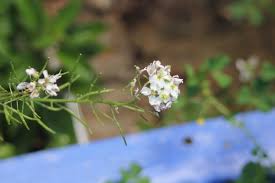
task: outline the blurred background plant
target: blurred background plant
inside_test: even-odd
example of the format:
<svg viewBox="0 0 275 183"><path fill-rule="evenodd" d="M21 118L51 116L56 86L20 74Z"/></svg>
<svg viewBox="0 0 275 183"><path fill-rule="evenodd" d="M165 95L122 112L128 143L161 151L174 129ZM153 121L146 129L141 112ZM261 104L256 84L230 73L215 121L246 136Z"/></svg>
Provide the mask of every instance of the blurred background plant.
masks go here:
<svg viewBox="0 0 275 183"><path fill-rule="evenodd" d="M228 4L228 8L230 15L231 18L237 21L247 21L251 24L257 26L261 25L268 17L270 15L274 16L275 12L275 5L273 1L271 0L236 0L229 5Z"/></svg>
<svg viewBox="0 0 275 183"><path fill-rule="evenodd" d="M82 1L74 0L69 0L66 4L56 15L52 16L47 13L43 5L43 1L29 0L3 0L0 3L0 79L1 77L0 85L8 88L7 84L10 78L11 66L11 61L19 80L23 78L25 73L23 68L33 67L40 68L44 65L45 61L49 60L48 71L55 72L62 68L64 72L72 70L81 76L78 84L73 87L71 91L84 91L90 87L89 84L94 80L94 72L86 60L103 49L102 45L97 42L97 37L105 30L105 26L99 22L77 22L75 21L83 5ZM0 114L1 130L5 141L0 144L0 158L8 157L14 155L37 150L49 147L56 147L76 142L70 117L64 111L52 113L42 108L38 110L40 115L47 121L47 125L55 129L58 133L54 135L48 133L35 124L31 124L30 132L20 125L16 126L10 126L5 123L4 115ZM76 67L76 61L81 53L83 54ZM69 81L68 77L64 76L63 81Z"/></svg>
<svg viewBox="0 0 275 183"><path fill-rule="evenodd" d="M205 100L205 93L210 91L215 96L224 104L230 108L233 113L243 111L259 109L263 111L269 111L275 104L275 97L271 94L274 90L275 74L274 69L275 65L269 61L257 61L259 65L252 71L251 80L243 81L238 77L232 77L238 75L242 76L234 66L239 62L232 62L228 56L222 55L208 59L196 69L190 65L184 66L185 86L181 96L178 101L173 107L164 117L164 124L172 119L176 121L186 121L195 120L201 118L207 118L216 116L220 113L212 108L208 100Z"/></svg>
<svg viewBox="0 0 275 183"><path fill-rule="evenodd" d="M263 164L252 162L248 162L243 168L240 177L235 180L230 179L226 180L221 181L223 182L230 183L272 183L274 180L274 176L267 167L262 165ZM133 162L127 170L123 169L121 171L121 179L116 181L106 181L106 183L150 183L150 177L142 176L142 171L143 171L142 167L138 164Z"/></svg>
<svg viewBox="0 0 275 183"><path fill-rule="evenodd" d="M114 181L108 180L110 181L106 181L106 183L150 183L150 179L147 177L142 175L142 168L139 164L135 163L132 163L128 169L122 169L121 172L121 176L120 180Z"/></svg>

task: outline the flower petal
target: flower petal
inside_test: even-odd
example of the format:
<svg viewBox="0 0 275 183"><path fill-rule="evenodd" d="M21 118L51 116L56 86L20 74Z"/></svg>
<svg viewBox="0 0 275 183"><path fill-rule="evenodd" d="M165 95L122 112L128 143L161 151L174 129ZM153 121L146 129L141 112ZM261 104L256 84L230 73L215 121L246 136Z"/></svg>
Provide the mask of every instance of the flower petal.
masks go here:
<svg viewBox="0 0 275 183"><path fill-rule="evenodd" d="M38 74L36 70L34 68L30 68L25 70L27 75L32 76L34 76Z"/></svg>
<svg viewBox="0 0 275 183"><path fill-rule="evenodd" d="M39 78L38 83L42 85L45 84L46 80L45 82L45 79L40 79Z"/></svg>
<svg viewBox="0 0 275 183"><path fill-rule="evenodd" d="M35 98L39 97L39 91L37 90L33 90L30 95L31 98Z"/></svg>
<svg viewBox="0 0 275 183"><path fill-rule="evenodd" d="M151 95L151 89L145 86L141 89L140 93L141 92L143 95L147 96Z"/></svg>
<svg viewBox="0 0 275 183"><path fill-rule="evenodd" d="M150 105L155 106L156 105L160 105L162 100L158 97L154 96L149 96L149 101Z"/></svg>
<svg viewBox="0 0 275 183"><path fill-rule="evenodd" d="M27 89L27 87L29 83L27 82L22 82L18 84L16 88L18 89L16 90L23 90Z"/></svg>
<svg viewBox="0 0 275 183"><path fill-rule="evenodd" d="M49 76L48 71L46 70L44 70L43 73L44 78L48 78Z"/></svg>

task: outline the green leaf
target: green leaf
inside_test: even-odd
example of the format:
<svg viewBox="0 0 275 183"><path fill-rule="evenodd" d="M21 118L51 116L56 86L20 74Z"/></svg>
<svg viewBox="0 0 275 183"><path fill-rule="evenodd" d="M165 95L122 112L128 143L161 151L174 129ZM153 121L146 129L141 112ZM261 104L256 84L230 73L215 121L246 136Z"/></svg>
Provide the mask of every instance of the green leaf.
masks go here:
<svg viewBox="0 0 275 183"><path fill-rule="evenodd" d="M59 133L54 135L53 135L51 140L49 144L48 143L48 147L52 148L55 147L59 147L67 145L72 143L73 141L70 136L69 134L73 134L74 133L63 134ZM68 123L63 125L66 125L64 126L68 125Z"/></svg>
<svg viewBox="0 0 275 183"><path fill-rule="evenodd" d="M117 181L106 181L106 183L150 183L150 179L148 177L141 175L142 170L141 166L135 163L132 163L129 168L130 169L122 169L121 172L121 179Z"/></svg>
<svg viewBox="0 0 275 183"><path fill-rule="evenodd" d="M261 70L260 75L261 79L268 82L273 81L275 80L275 66L273 64L269 63L264 63Z"/></svg>
<svg viewBox="0 0 275 183"><path fill-rule="evenodd" d="M11 0L1 0L0 3L0 15L3 14L4 14L8 11L6 10L9 10L9 8L12 2Z"/></svg>
<svg viewBox="0 0 275 183"><path fill-rule="evenodd" d="M93 23L87 23L83 25L80 25L76 27L69 31L68 35L64 41L65 46L66 45L68 45L71 47L87 47L92 46L96 43L98 36L102 34L106 29L106 27L104 24L97 22Z"/></svg>
<svg viewBox="0 0 275 183"><path fill-rule="evenodd" d="M70 0L68 4L63 8L57 16L58 17L55 17L53 22L52 23L52 30L51 28L52 33L56 35L56 37L58 37L62 35L65 31L72 23L76 17L81 7L81 0Z"/></svg>
<svg viewBox="0 0 275 183"><path fill-rule="evenodd" d="M74 21L76 17L80 10L82 1L80 0L70 0L66 6L60 11L58 15L48 22L44 32L40 38L35 42L35 46L40 48L47 47L61 40L65 37L66 33L66 31L68 28Z"/></svg>
<svg viewBox="0 0 275 183"><path fill-rule="evenodd" d="M146 177L144 177L140 175L142 171L142 170L141 166L135 163L132 163L129 169L127 170L123 170L121 171L122 179L120 182L121 183L131 183L129 182L138 183L146 183L150 180Z"/></svg>
<svg viewBox="0 0 275 183"><path fill-rule="evenodd" d="M19 13L19 19L20 23L24 26L25 29L31 33L35 33L39 30L43 29L44 28L40 26L43 25L43 19L45 15L41 5L41 1L33 0L16 0L15 3L17 9Z"/></svg>
<svg viewBox="0 0 275 183"><path fill-rule="evenodd" d="M265 168L263 167L258 163L249 162L249 163L245 165L242 171L242 173L239 179L238 181L237 179L237 183L268 183L267 178L267 173Z"/></svg>
<svg viewBox="0 0 275 183"><path fill-rule="evenodd" d="M238 96L237 100L239 104L250 104L252 99L254 98L251 91L248 87L244 86L240 89L240 90L238 94Z"/></svg>
<svg viewBox="0 0 275 183"><path fill-rule="evenodd" d="M246 8L244 8L243 4L239 2L235 2L228 6L228 9L232 18L238 20L239 20L243 19L246 15Z"/></svg>
<svg viewBox="0 0 275 183"><path fill-rule="evenodd" d="M261 10L256 6L255 7L251 7L249 10L248 15L248 19L252 25L259 26L263 21L264 17Z"/></svg>
<svg viewBox="0 0 275 183"><path fill-rule="evenodd" d="M7 158L15 155L16 154L15 147L11 144L6 143L2 144L1 142L0 147L0 159Z"/></svg>
<svg viewBox="0 0 275 183"><path fill-rule="evenodd" d="M218 85L223 88L225 88L229 87L229 86L232 82L232 77L222 72L218 71L214 72L213 71L212 75L215 81L217 81Z"/></svg>
<svg viewBox="0 0 275 183"><path fill-rule="evenodd" d="M252 99L252 101L255 107L262 111L268 111L273 108L272 102L273 101L269 100L269 97L261 96L260 98L256 98Z"/></svg>
<svg viewBox="0 0 275 183"><path fill-rule="evenodd" d="M137 165L139 164L133 163L131 166L131 174L136 176L136 175L140 174L142 170L141 166Z"/></svg>
<svg viewBox="0 0 275 183"><path fill-rule="evenodd" d="M0 33L0 39L7 39L7 36L12 32L12 28L11 23L9 18L11 17L7 17L9 15L5 15L7 16L5 18L3 15L2 18L0 14L0 28L1 26Z"/></svg>
<svg viewBox="0 0 275 183"><path fill-rule="evenodd" d="M9 59L11 58L10 48L9 47L8 40L0 40L0 68L1 66L1 65L5 65L9 63Z"/></svg>
<svg viewBox="0 0 275 183"><path fill-rule="evenodd" d="M271 7L272 3L272 1L259 0L237 0L239 1L235 1L231 4L228 7L229 12L231 17L236 20L238 21L245 20L249 22L249 23L253 25L258 26L263 22L266 10L267 11L273 11L268 8Z"/></svg>
<svg viewBox="0 0 275 183"><path fill-rule="evenodd" d="M184 68L187 76L190 77L194 77L195 73L194 74L194 70L192 66L193 65L187 64L186 64Z"/></svg>
<svg viewBox="0 0 275 183"><path fill-rule="evenodd" d="M211 71L215 71L224 69L230 62L230 60L228 56L224 55L220 55L210 58L203 63L200 69L200 70L204 72Z"/></svg>

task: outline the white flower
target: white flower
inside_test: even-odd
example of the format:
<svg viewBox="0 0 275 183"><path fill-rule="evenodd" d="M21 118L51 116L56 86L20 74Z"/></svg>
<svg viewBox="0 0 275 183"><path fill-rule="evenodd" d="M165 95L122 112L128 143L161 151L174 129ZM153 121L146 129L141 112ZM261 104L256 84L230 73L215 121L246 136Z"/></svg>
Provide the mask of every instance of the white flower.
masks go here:
<svg viewBox="0 0 275 183"><path fill-rule="evenodd" d="M160 105L155 105L153 106L156 112L160 112L167 109L171 108L172 102L171 101L167 102L165 105L165 103L161 103Z"/></svg>
<svg viewBox="0 0 275 183"><path fill-rule="evenodd" d="M44 84L51 83L53 84L57 82L57 80L61 78L61 74L59 73L55 75L49 75L47 70L45 70L41 73L43 73L44 79L40 79L39 78L38 83L42 85Z"/></svg>
<svg viewBox="0 0 275 183"><path fill-rule="evenodd" d="M251 81L253 78L255 74L255 73L258 63L259 62L257 57L253 56L246 61L243 59L238 59L236 62L236 67L239 71L240 75L239 77L240 81L245 82Z"/></svg>
<svg viewBox="0 0 275 183"><path fill-rule="evenodd" d="M152 61L154 62L150 64L150 65L145 68L149 76L150 76L156 73L158 69L163 68L163 66L162 66L160 61Z"/></svg>
<svg viewBox="0 0 275 183"><path fill-rule="evenodd" d="M183 83L183 79L180 79L178 75L174 75L172 78L173 83L178 86L179 84Z"/></svg>
<svg viewBox="0 0 275 183"><path fill-rule="evenodd" d="M146 70L149 77L146 77L149 81L144 85L140 91L141 94L148 97L150 105L156 110L154 111L160 112L167 109L171 107L172 103L177 99L180 93L179 86L183 81L184 80L180 79L178 75L172 76L170 75L171 67L169 66L163 66L160 61L155 61L148 66L144 68Z"/></svg>
<svg viewBox="0 0 275 183"><path fill-rule="evenodd" d="M25 90L29 92L32 92L36 87L36 82L29 82L31 83L26 82L22 82L17 85L17 90Z"/></svg>
<svg viewBox="0 0 275 183"><path fill-rule="evenodd" d="M27 91L30 93L30 97L32 98L36 98L39 97L39 92L37 88L37 83L35 82L30 82L27 87Z"/></svg>
<svg viewBox="0 0 275 183"><path fill-rule="evenodd" d="M27 87L29 83L27 82L22 82L18 84L16 88L18 89L16 90L20 90L19 91L27 89Z"/></svg>
<svg viewBox="0 0 275 183"><path fill-rule="evenodd" d="M178 88L179 84L183 83L183 79L180 79L178 75L176 75L172 77L172 81L170 85L167 86L169 86L168 89L169 90L172 97L172 100L175 101L180 93L179 86Z"/></svg>
<svg viewBox="0 0 275 183"><path fill-rule="evenodd" d="M30 97L33 98L39 97L39 92L36 86L36 82L32 82L28 83L29 82L21 82L23 83L19 83L17 86L17 90L21 91L23 90L29 93L30 93Z"/></svg>
<svg viewBox="0 0 275 183"><path fill-rule="evenodd" d="M141 89L140 93L141 92L143 95L147 96L151 95L151 89L145 86Z"/></svg>
<svg viewBox="0 0 275 183"><path fill-rule="evenodd" d="M40 95L38 90L36 89L32 91L30 95L31 98L36 98L40 96L38 95Z"/></svg>
<svg viewBox="0 0 275 183"><path fill-rule="evenodd" d="M158 90L159 90L166 87L168 83L170 83L172 79L172 75L171 77L170 72L169 68L168 70L164 67L159 69L158 69L156 73L155 71L155 74L150 76L149 79L151 89Z"/></svg>
<svg viewBox="0 0 275 183"><path fill-rule="evenodd" d="M29 76L38 77L38 73L34 68L30 68L25 70L27 75Z"/></svg>
<svg viewBox="0 0 275 183"><path fill-rule="evenodd" d="M43 79L39 79L38 82L43 88L48 95L53 96L57 96L57 92L61 91L60 90L57 84L56 85L57 80L61 78L61 74L59 73L55 75L49 75L47 70L45 70L42 72L44 77Z"/></svg>
<svg viewBox="0 0 275 183"><path fill-rule="evenodd" d="M162 99L160 97L152 95L151 95L147 98L149 98L149 101L150 105L155 106L157 106L161 104L162 103Z"/></svg>
<svg viewBox="0 0 275 183"><path fill-rule="evenodd" d="M57 85L57 84L48 83L45 88L45 92L51 96L57 96L57 92L61 91L60 90L58 86Z"/></svg>
<svg viewBox="0 0 275 183"><path fill-rule="evenodd" d="M18 84L16 88L20 91L25 93L26 94L30 94L30 97L33 98L39 97L41 91L45 91L46 93L47 94L51 96L57 96L57 92L61 91L60 90L57 84L56 85L57 80L61 78L61 73L59 73L55 75L49 75L47 70L45 70L42 72L44 78L40 79L39 78L39 73L33 68L29 68L25 70L27 75L30 76L31 76L31 82L22 82Z"/></svg>
<svg viewBox="0 0 275 183"><path fill-rule="evenodd" d="M161 90L163 91L159 91L159 97L162 101L164 103L168 103L166 102L171 101L170 93L169 92L171 91L165 90Z"/></svg>
<svg viewBox="0 0 275 183"><path fill-rule="evenodd" d="M168 85L167 85L164 91L168 93L169 93L170 97L171 95L171 100L174 101L177 99L180 93L180 91L177 85L176 85L172 83Z"/></svg>
<svg viewBox="0 0 275 183"><path fill-rule="evenodd" d="M36 82L30 82L27 86L27 88L29 92L33 92L36 88Z"/></svg>

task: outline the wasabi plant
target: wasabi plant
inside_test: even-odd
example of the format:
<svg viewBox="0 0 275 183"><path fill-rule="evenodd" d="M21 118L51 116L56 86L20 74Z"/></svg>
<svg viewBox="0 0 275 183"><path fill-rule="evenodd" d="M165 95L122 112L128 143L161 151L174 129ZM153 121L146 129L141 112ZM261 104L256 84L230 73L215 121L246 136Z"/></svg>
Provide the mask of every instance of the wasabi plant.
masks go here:
<svg viewBox="0 0 275 183"><path fill-rule="evenodd" d="M46 69L45 65L42 70L39 72L32 68L25 69L28 76L28 80L18 83L9 83L9 90L7 90L0 85L0 112L4 114L7 122L10 124L16 123L25 125L26 129L30 129L28 123L32 121L36 122L49 132L54 133L56 132L47 126L36 109L39 106L51 111L64 111L76 118L78 118L69 108L64 105L66 103L82 103L89 104L95 114L97 110L93 107L97 104L101 104L108 105L112 112L112 116L105 114L103 115L111 119L112 119L119 128L121 130L120 126L116 119L117 114L115 111L120 107L140 112L144 112L144 110L133 104L132 101L121 102L104 100L101 95L112 91L112 89L94 89L92 84L88 92L78 95L74 98L58 98L58 92L69 90L71 86L79 77L78 75L71 78L71 81L58 85L57 82L65 73L60 72L51 76ZM82 124L88 128L92 134L90 127L86 124L85 120L78 119Z"/></svg>
<svg viewBox="0 0 275 183"><path fill-rule="evenodd" d="M61 73L59 73L55 75L49 75L47 70L44 70L42 71L44 78L39 79L39 73L33 68L28 68L30 69L26 69L26 72L29 77L30 77L31 81L32 82L22 82L17 85L16 89L22 93L29 94L31 98L36 98L40 96L41 91L44 91L47 95L52 96L57 96L57 92L61 91L60 90L57 84L56 85L57 80L61 78Z"/></svg>
<svg viewBox="0 0 275 183"><path fill-rule="evenodd" d="M76 116L65 104L68 103L73 103L88 104L90 107L92 112L97 119L101 122L101 117L105 117L113 121L119 129L121 135L126 143L121 126L117 119L118 112L119 108L125 108L136 112L143 113L146 111L137 105L137 100L140 94L149 97L149 102L154 108L158 112L162 111L171 107L172 103L175 102L180 92L178 87L183 81L177 76L170 76L170 66L164 66L158 61L154 61L154 62L142 70L138 70L138 74L130 84L131 87L135 87L134 81L137 81L142 75L149 80L142 86L142 89L137 91L133 100L127 101L110 101L104 99L103 94L113 91L112 89L94 89L94 83L92 83L89 90L83 94L79 94L74 98L58 97L65 91L70 92L70 88L77 80L81 76L77 75L72 75L71 80L62 84L58 82L63 76L69 74L69 72L62 73L61 71L56 74L49 74L46 68L47 63L40 71L30 67L25 70L27 76L24 81L18 81L15 73L14 79L17 83L9 83L9 90L6 90L4 87L0 86L0 112L4 114L7 122L10 124L16 123L25 125L28 130L29 128L28 122L32 121L36 122L49 132L54 133L56 132L46 125L36 109L38 106L54 112L59 111L64 111L75 118L77 118L92 134L92 131L85 121ZM109 106L111 115L97 110L96 105L101 104ZM147 71L148 77L144 75L143 71Z"/></svg>

